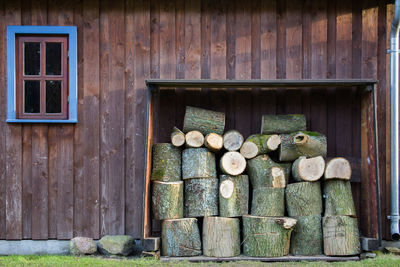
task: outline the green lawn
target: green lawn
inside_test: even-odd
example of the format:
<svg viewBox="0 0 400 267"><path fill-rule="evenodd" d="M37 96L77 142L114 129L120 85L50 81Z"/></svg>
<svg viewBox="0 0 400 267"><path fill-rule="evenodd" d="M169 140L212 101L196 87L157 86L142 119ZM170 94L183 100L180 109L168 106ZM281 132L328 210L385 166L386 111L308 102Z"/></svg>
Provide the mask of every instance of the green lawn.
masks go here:
<svg viewBox="0 0 400 267"><path fill-rule="evenodd" d="M160 261L148 258L122 259L113 258L91 257L56 256L6 256L0 257L0 266L39 266L43 267L50 266L69 266L73 267L84 266L189 266L201 266L205 267L214 266L232 266L236 267L247 266L276 266L280 267L287 266L310 266L315 267L336 266L334 267L343 266L380 266L385 267L396 266L400 266L400 256L396 256L391 254L386 254L378 253L377 258L354 262L339 262L335 263L317 262L284 263L268 263L243 261L239 262L217 263L189 263L184 261L171 263L164 263Z"/></svg>

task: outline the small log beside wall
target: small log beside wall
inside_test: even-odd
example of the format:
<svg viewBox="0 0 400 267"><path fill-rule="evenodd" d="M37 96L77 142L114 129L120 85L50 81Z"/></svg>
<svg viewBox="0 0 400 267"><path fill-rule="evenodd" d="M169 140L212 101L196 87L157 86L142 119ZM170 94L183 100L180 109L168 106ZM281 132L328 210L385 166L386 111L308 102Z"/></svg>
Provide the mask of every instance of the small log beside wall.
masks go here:
<svg viewBox="0 0 400 267"><path fill-rule="evenodd" d="M172 110L172 104L165 101L167 94L170 101L174 97L174 103L180 106L193 105L226 113L226 129L232 129L239 110L246 113L240 116L246 116L252 121L261 121L262 110L257 111L255 105L264 106L269 100L266 94L257 93L260 99L251 101L251 98L240 99L238 90L231 89L231 95L223 88L241 88L246 87L257 88L270 87L277 91L284 87L286 91L291 90L295 93L301 94L300 88L309 88L313 93L313 88L344 88L340 90L357 88L361 97L360 101L361 117L355 127L359 127L361 134L360 138L359 153L350 155L341 155L349 158L352 165L352 189L357 215L360 219L360 208L367 211L364 215L368 216L368 221L379 222L377 216L379 207L376 184L377 184L377 170L375 132L375 118L374 81L369 80L317 81L221 81L214 81L202 80L196 81L174 80L148 80L148 97L146 159L144 183L146 185L144 193L144 203L143 238L159 235L161 230L158 222L151 219L150 201L151 197L150 185L152 152L151 148L154 143L170 141L170 131L175 126L182 129L183 111L178 109L174 110L172 115L164 111ZM379 238L379 227L377 223L375 228L360 232L363 237ZM235 127L246 137L253 132L259 131L261 125L253 126L251 122L250 129L246 130L244 126ZM213 88L213 91L197 91L182 89L196 87ZM315 117L311 116L306 123L311 126L312 131L317 130L312 127L319 124L314 122ZM372 200L365 203L359 201L366 195L370 196ZM370 227L363 225L364 217L359 221L361 231ZM331 152L328 144L327 157L337 156ZM371 164L367 165L367 158L372 159ZM250 90L246 92L251 96L254 92ZM332 141L328 133L327 138L328 142ZM164 89L167 87L180 88L178 89ZM253 108L256 112L250 112ZM359 158L353 157L359 154ZM278 108L275 112L279 112Z"/></svg>

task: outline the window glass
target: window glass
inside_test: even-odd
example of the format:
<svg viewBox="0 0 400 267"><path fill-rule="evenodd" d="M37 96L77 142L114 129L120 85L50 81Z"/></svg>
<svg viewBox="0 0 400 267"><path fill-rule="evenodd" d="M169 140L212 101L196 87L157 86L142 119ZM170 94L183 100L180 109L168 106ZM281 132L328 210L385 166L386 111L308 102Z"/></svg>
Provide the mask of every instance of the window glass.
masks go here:
<svg viewBox="0 0 400 267"><path fill-rule="evenodd" d="M46 113L61 113L61 104L62 100L61 93L61 81L46 81Z"/></svg>
<svg viewBox="0 0 400 267"><path fill-rule="evenodd" d="M25 42L24 49L24 74L27 75L40 75L40 43L38 42Z"/></svg>
<svg viewBox="0 0 400 267"><path fill-rule="evenodd" d="M24 113L40 113L40 81L36 81L26 80L24 82Z"/></svg>
<svg viewBox="0 0 400 267"><path fill-rule="evenodd" d="M56 43L50 42L52 43L46 43L46 75L61 75L61 61L62 63L61 54L61 43Z"/></svg>

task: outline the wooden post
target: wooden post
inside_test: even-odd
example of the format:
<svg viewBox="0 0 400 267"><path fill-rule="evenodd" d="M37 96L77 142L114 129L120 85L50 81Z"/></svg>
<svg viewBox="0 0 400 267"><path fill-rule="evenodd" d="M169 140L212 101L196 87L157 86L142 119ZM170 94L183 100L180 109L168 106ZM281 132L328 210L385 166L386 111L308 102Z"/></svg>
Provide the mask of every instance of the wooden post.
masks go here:
<svg viewBox="0 0 400 267"><path fill-rule="evenodd" d="M216 166L215 155L206 148L190 148L184 150L182 154L182 175L183 179L200 178L213 178L217 177Z"/></svg>
<svg viewBox="0 0 400 267"><path fill-rule="evenodd" d="M251 215L258 216L284 216L285 210L285 188L264 187L260 187L253 190L253 196L251 210Z"/></svg>
<svg viewBox="0 0 400 267"><path fill-rule="evenodd" d="M306 131L306 119L304 114L291 114L287 115L263 115L261 123L261 134L283 134L292 133L298 131Z"/></svg>
<svg viewBox="0 0 400 267"><path fill-rule="evenodd" d="M211 133L216 133L222 135L224 131L225 125L225 113L217 112L189 106L187 106L185 115L184 119L184 123L183 130L186 133L190 131L195 130L200 131L204 135Z"/></svg>
<svg viewBox="0 0 400 267"><path fill-rule="evenodd" d="M203 228L202 237L203 243L203 253L205 256L216 257L232 257L240 255L240 230L239 219L235 218L213 217L205 217L203 223Z"/></svg>
<svg viewBox="0 0 400 267"><path fill-rule="evenodd" d="M294 183L287 185L285 193L286 193L286 203L287 207L288 215L292 217L294 216L298 216L317 215L322 213L322 198L320 184L317 180L317 182L306 182Z"/></svg>
<svg viewBox="0 0 400 267"><path fill-rule="evenodd" d="M248 167L248 172L251 183L253 189L263 187L272 187L281 188L286 186L286 179L284 171L280 164L273 161L269 156L264 154L265 155L260 155L252 159L247 161Z"/></svg>
<svg viewBox="0 0 400 267"><path fill-rule="evenodd" d="M185 217L200 217L218 215L218 178L201 178L195 179L191 179L185 180L185 198L184 211Z"/></svg>
<svg viewBox="0 0 400 267"><path fill-rule="evenodd" d="M173 182L169 182L153 181L152 203L152 207L154 219L159 220L170 219L183 218L183 181Z"/></svg>
<svg viewBox="0 0 400 267"><path fill-rule="evenodd" d="M156 181L154 180L167 182L180 181L181 179L181 150L171 144L166 143L153 144L153 166L152 171L151 180Z"/></svg>
<svg viewBox="0 0 400 267"><path fill-rule="evenodd" d="M247 175L232 176L226 175L220 175L219 196L219 210L220 216L225 217L236 217L248 214L249 196L249 180Z"/></svg>
<svg viewBox="0 0 400 267"><path fill-rule="evenodd" d="M325 210L325 216L336 215L341 215L356 216L356 213L352 194L350 181L334 179L330 180L326 180L324 183Z"/></svg>
<svg viewBox="0 0 400 267"><path fill-rule="evenodd" d="M323 239L322 234L321 215L317 215L301 216L297 216L293 217L298 221L292 233L290 248L290 253L293 255L321 255L323 251L322 248Z"/></svg>

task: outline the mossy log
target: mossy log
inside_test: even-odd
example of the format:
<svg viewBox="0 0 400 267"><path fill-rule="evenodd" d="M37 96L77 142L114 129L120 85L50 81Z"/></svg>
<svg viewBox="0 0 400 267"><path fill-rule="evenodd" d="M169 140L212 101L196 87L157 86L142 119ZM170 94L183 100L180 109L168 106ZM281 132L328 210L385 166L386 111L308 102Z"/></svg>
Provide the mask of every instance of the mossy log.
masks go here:
<svg viewBox="0 0 400 267"><path fill-rule="evenodd" d="M218 178L200 178L196 179L191 179L185 180L185 194L184 213L185 217L198 217L211 216L218 215Z"/></svg>
<svg viewBox="0 0 400 267"><path fill-rule="evenodd" d="M222 149L223 145L223 138L221 135L214 133L210 133L205 136L204 143L205 147L209 149L210 151L215 152L215 153L220 151Z"/></svg>
<svg viewBox="0 0 400 267"><path fill-rule="evenodd" d="M166 220L162 222L162 231L161 235L162 243L162 256L197 256L202 255L200 234L197 222L197 219L193 218L181 218L183 219Z"/></svg>
<svg viewBox="0 0 400 267"><path fill-rule="evenodd" d="M206 148L190 148L183 150L182 156L182 175L183 179L200 178L204 178L217 177L215 155Z"/></svg>
<svg viewBox="0 0 400 267"><path fill-rule="evenodd" d="M246 159L238 152L234 151L230 151L228 152L227 152L221 157L220 162L220 168L223 173L234 176L242 174L245 171L246 167Z"/></svg>
<svg viewBox="0 0 400 267"><path fill-rule="evenodd" d="M268 155L264 154L265 155L260 155L252 159L247 161L247 169L251 184L253 189L263 187L271 187L282 188L286 186L286 176L284 170L281 165L273 161Z"/></svg>
<svg viewBox="0 0 400 267"><path fill-rule="evenodd" d="M320 184L317 180L317 182L304 182L294 183L287 185L285 192L286 198L286 202L288 214L290 217L299 216L320 215L322 212L322 198Z"/></svg>
<svg viewBox="0 0 400 267"><path fill-rule="evenodd" d="M180 130L176 127L174 127L171 134L171 142L174 146L179 147L185 144L185 134Z"/></svg>
<svg viewBox="0 0 400 267"><path fill-rule="evenodd" d="M232 257L240 255L240 226L238 218L210 217L205 217L203 221L202 242L203 240L203 255L211 257Z"/></svg>
<svg viewBox="0 0 400 267"><path fill-rule="evenodd" d="M232 176L226 175L220 175L219 196L219 215L222 217L236 217L248 214L249 198L249 180L247 175Z"/></svg>
<svg viewBox="0 0 400 267"><path fill-rule="evenodd" d="M285 188L261 187L253 190L253 196L251 210L251 215L258 216L284 216L285 210Z"/></svg>
<svg viewBox="0 0 400 267"><path fill-rule="evenodd" d="M324 183L325 210L325 216L335 215L339 215L356 216L356 213L352 194L350 181L334 179L330 180L326 180Z"/></svg>
<svg viewBox="0 0 400 267"><path fill-rule="evenodd" d="M225 125L225 114L220 112L213 111L199 108L188 106L186 106L186 111L185 113L183 131L186 133L195 130L200 131L204 135L211 133L216 133L222 135L224 131Z"/></svg>
<svg viewBox="0 0 400 267"><path fill-rule="evenodd" d="M154 180L167 182L180 181L181 179L181 150L171 144L167 143L159 143L153 145L153 150L152 171L151 180L156 181Z"/></svg>
<svg viewBox="0 0 400 267"><path fill-rule="evenodd" d="M285 115L263 115L261 123L261 134L281 134L290 133L298 131L306 131L306 119L304 114L289 114Z"/></svg>
<svg viewBox="0 0 400 267"><path fill-rule="evenodd" d="M327 149L327 145L326 136L316 132L310 132L305 131L289 134L285 134L281 135L281 143L279 151L279 161L293 161L302 156L311 157L315 157L319 156L326 157Z"/></svg>
<svg viewBox="0 0 400 267"><path fill-rule="evenodd" d="M243 216L243 252L245 256L260 257L279 257L288 255L289 251L291 233L297 222L295 219L286 217L262 217L245 215L247 216Z"/></svg>
<svg viewBox="0 0 400 267"><path fill-rule="evenodd" d="M325 180L334 179L350 180L351 176L351 166L348 160L342 157L337 157L331 159L327 162L325 170L324 177Z"/></svg>
<svg viewBox="0 0 400 267"><path fill-rule="evenodd" d="M279 135L274 134L272 135L255 134L248 137L240 149L240 153L247 159L249 159L253 158L258 155L263 154L276 150L280 144L281 143Z"/></svg>
<svg viewBox="0 0 400 267"><path fill-rule="evenodd" d="M303 181L310 182L316 181L320 179L324 173L325 167L325 163L324 158L320 156L311 158L307 158L303 156L295 160L292 166L292 173L294 180L299 182Z"/></svg>
<svg viewBox="0 0 400 267"><path fill-rule="evenodd" d="M289 184L290 176L291 178L292 163L290 162L286 162L282 163L283 162L279 163L279 164L283 170L285 174L286 184L286 185Z"/></svg>
<svg viewBox="0 0 400 267"><path fill-rule="evenodd" d="M322 222L323 227L324 249L324 254L330 256L339 256L356 255L360 253L360 249L359 232L358 227L357 218L352 217L348 216L324 216Z"/></svg>
<svg viewBox="0 0 400 267"><path fill-rule="evenodd" d="M204 145L204 136L201 132L194 130L186 133L185 138L186 147L191 148L198 148Z"/></svg>
<svg viewBox="0 0 400 267"><path fill-rule="evenodd" d="M170 219L183 218L183 181L173 182L169 182L153 181L152 184L153 191L152 192L152 204L153 218L159 220Z"/></svg>
<svg viewBox="0 0 400 267"><path fill-rule="evenodd" d="M291 255L305 255L309 256L314 255L321 255L323 252L323 246L322 248L323 241L321 219L321 215L311 215L307 216L299 216L293 217L298 221L292 233L291 239L290 250Z"/></svg>
<svg viewBox="0 0 400 267"><path fill-rule="evenodd" d="M236 151L240 149L243 143L244 139L243 135L238 131L236 130L228 130L223 136L223 144L225 149L229 151Z"/></svg>

